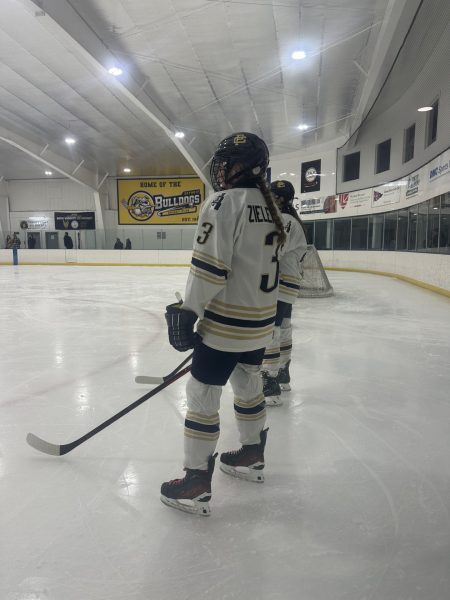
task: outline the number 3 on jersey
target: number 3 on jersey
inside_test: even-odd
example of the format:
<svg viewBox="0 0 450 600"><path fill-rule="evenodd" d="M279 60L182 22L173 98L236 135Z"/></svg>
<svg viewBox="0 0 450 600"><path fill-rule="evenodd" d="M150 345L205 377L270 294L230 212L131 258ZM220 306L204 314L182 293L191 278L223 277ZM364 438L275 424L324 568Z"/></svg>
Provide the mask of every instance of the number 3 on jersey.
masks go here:
<svg viewBox="0 0 450 600"><path fill-rule="evenodd" d="M261 280L260 289L265 292L271 292L278 286L279 272L279 260L278 255L280 247L278 243L276 247L275 253L272 257L271 262L276 264L276 269L273 284L272 286L269 286L269 274L262 274ZM268 234L265 239L265 246L273 246L276 238L278 238L278 233L279 232L275 231Z"/></svg>
<svg viewBox="0 0 450 600"><path fill-rule="evenodd" d="M200 225L203 230L201 235L197 236L197 240L196 238L197 243L202 244L206 243L207 240L210 234L213 229L213 225L209 222L205 222Z"/></svg>

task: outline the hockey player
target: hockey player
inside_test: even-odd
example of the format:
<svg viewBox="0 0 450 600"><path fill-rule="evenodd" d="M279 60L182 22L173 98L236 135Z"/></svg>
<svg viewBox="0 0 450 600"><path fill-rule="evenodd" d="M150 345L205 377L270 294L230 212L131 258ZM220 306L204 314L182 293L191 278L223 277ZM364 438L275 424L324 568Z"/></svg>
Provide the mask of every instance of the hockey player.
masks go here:
<svg viewBox="0 0 450 600"><path fill-rule="evenodd" d="M215 193L206 200L199 219L184 302L167 306L166 313L170 342L179 352L194 348L191 375L186 387L187 405L184 432L184 457L185 477L161 484L161 499L165 504L192 513L208 515L212 476L216 457L214 453L219 435L219 407L222 388L229 379L234 393L234 409L242 447L238 450L224 453L220 455L220 467L225 473L254 482L263 482L264 454L267 432L264 428L266 416L260 371L266 345L270 341L276 313L279 269L278 252L285 239L283 223L265 179L269 156L266 144L256 135L243 132L226 137L219 145L211 161L210 176ZM195 334L193 325L200 318Z"/></svg>
<svg viewBox="0 0 450 600"><path fill-rule="evenodd" d="M272 339L266 350L262 371L264 396L268 406L282 405L281 391L290 391L290 381L289 368L292 346L292 333L291 320L292 306L296 299L300 288L301 272L301 263L307 251L307 241L301 222L293 205L295 193L293 185L289 181L279 180L271 183L271 190L279 209L281 210L287 238L283 254L280 260L280 277L276 319Z"/></svg>

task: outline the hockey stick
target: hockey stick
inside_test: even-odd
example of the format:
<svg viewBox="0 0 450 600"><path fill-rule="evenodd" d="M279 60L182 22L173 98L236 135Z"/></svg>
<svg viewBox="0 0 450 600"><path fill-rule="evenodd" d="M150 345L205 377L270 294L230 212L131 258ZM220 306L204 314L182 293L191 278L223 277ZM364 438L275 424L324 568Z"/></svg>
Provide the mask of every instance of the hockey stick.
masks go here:
<svg viewBox="0 0 450 600"><path fill-rule="evenodd" d="M150 376L135 376L135 383L142 384L161 384L163 383L174 375L187 363L191 360L193 355L192 353L184 360L171 372L167 375L162 377Z"/></svg>
<svg viewBox="0 0 450 600"><path fill-rule="evenodd" d="M191 367L190 365L176 373L170 378L165 379L163 383L141 397L115 415L105 421L75 441L63 445L53 444L48 442L29 432L26 439L28 444L37 450L46 454L57 456L66 454L98 433L119 419L123 416L137 407L151 397L157 394L190 371Z"/></svg>

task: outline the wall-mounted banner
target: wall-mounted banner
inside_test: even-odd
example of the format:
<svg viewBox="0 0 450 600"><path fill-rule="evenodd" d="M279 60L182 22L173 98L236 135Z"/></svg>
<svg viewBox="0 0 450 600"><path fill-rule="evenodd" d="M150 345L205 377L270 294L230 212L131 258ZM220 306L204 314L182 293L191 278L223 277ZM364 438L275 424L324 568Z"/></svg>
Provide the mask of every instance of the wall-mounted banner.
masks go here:
<svg viewBox="0 0 450 600"><path fill-rule="evenodd" d="M339 205L341 210L343 210L347 207L351 207L356 208L364 206L370 206L371 201L372 197L372 189L366 189L357 191L339 194Z"/></svg>
<svg viewBox="0 0 450 600"><path fill-rule="evenodd" d="M24 230L44 230L48 229L49 221L48 216L38 216L36 217L28 217L20 221L20 228Z"/></svg>
<svg viewBox="0 0 450 600"><path fill-rule="evenodd" d="M400 202L401 195L403 186L396 182L385 184L384 185L373 188L372 207L384 206Z"/></svg>
<svg viewBox="0 0 450 600"><path fill-rule="evenodd" d="M408 176L407 182L406 193L406 198L411 198L415 196L419 193L420 183L420 172L418 171Z"/></svg>
<svg viewBox="0 0 450 600"><path fill-rule="evenodd" d="M320 190L320 183L321 163L321 159L317 160L304 162L301 165L301 193L307 193Z"/></svg>
<svg viewBox="0 0 450 600"><path fill-rule="evenodd" d="M301 199L300 199L298 211L301 214L324 213L335 213L337 209L337 204L338 196L332 195L332 196Z"/></svg>
<svg viewBox="0 0 450 600"><path fill-rule="evenodd" d="M200 178L194 177L168 178L117 179L118 205L118 224L123 225L172 225L197 224L201 205L205 195L205 187Z"/></svg>
<svg viewBox="0 0 450 600"><path fill-rule="evenodd" d="M95 230L95 212L54 212L55 224L55 230Z"/></svg>
<svg viewBox="0 0 450 600"><path fill-rule="evenodd" d="M430 184L442 177L450 175L450 158L448 150L442 154L428 165L428 175Z"/></svg>

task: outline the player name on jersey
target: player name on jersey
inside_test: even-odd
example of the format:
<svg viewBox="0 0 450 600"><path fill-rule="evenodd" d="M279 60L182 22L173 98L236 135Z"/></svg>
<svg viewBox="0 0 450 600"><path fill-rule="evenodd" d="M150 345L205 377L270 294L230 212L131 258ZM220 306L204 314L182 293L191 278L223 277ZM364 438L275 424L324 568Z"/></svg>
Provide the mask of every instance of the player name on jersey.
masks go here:
<svg viewBox="0 0 450 600"><path fill-rule="evenodd" d="M265 206L255 205L248 205L249 215L249 223L259 223L264 222L273 223L273 220L270 214L269 208Z"/></svg>

